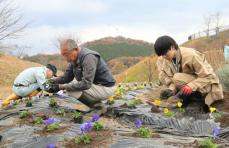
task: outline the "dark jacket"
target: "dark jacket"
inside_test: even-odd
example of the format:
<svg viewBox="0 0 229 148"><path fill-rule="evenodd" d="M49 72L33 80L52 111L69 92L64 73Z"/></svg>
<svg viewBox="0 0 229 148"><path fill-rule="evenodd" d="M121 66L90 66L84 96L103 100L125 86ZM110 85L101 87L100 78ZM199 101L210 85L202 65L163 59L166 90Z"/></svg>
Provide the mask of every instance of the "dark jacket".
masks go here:
<svg viewBox="0 0 229 148"><path fill-rule="evenodd" d="M115 81L112 75L105 62L102 58L99 53L96 52L86 48L81 48L77 61L74 63L69 63L69 65L63 76L59 77L55 80L55 83L62 84L68 83L72 81L75 77L78 82L74 83L66 84L65 87L68 90L85 90L90 88L92 84L98 85L102 85L107 87L111 87L115 85Z"/></svg>

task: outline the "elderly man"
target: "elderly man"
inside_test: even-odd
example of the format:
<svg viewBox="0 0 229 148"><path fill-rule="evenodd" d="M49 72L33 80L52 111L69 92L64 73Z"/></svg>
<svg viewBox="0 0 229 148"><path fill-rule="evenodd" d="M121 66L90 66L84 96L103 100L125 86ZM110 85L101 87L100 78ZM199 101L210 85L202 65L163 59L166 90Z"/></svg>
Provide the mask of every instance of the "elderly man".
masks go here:
<svg viewBox="0 0 229 148"><path fill-rule="evenodd" d="M70 39L67 39L60 42L60 46L61 54L69 63L68 67L63 76L59 77L54 80L54 84L50 86L50 88L46 91L54 93L60 90L66 90L69 95L76 98L83 103L90 107L104 109L101 101L108 99L109 96L113 95L113 86L115 85L115 81L110 71L102 58L99 53L86 48L82 48L78 46L74 40ZM73 81L74 77L77 81Z"/></svg>
<svg viewBox="0 0 229 148"><path fill-rule="evenodd" d="M14 94L11 95L3 101L3 105L6 105L10 103L10 100L15 100L19 99L23 97L32 97L38 95L39 92L44 89L45 83L54 76L56 76L56 74L57 70L55 66L51 64L47 64L47 66L41 67L35 67L29 68L21 72L16 78L13 85L13 90Z"/></svg>
<svg viewBox="0 0 229 148"><path fill-rule="evenodd" d="M169 87L161 92L161 98L167 99L169 97L174 95L179 91L178 95L182 100L187 102L194 101L199 101L203 100L208 107L215 101L223 99L223 94L222 87L220 83L218 78L214 72L212 67L206 60L205 55L191 48L178 47L178 46L174 39L168 36L162 36L157 39L154 45L155 51L157 55L162 57L158 58L157 64L159 72L159 78L162 83Z"/></svg>

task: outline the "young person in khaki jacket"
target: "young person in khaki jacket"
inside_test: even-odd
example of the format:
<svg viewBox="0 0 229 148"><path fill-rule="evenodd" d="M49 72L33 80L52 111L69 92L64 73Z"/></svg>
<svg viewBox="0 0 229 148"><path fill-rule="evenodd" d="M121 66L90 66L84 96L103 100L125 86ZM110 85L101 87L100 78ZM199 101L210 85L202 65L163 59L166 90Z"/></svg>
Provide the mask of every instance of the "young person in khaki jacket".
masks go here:
<svg viewBox="0 0 229 148"><path fill-rule="evenodd" d="M218 78L214 72L212 66L206 61L205 55L191 48L178 47L178 46L174 39L168 36L160 36L156 41L154 45L155 51L158 56L160 56L158 59L157 64L159 72L159 79L161 83L169 88L161 91L161 97L166 99L171 96L175 95L178 91L182 99L184 100L190 99L190 96L195 96L195 98L204 99L205 104L209 106L215 101L223 99L223 90Z"/></svg>

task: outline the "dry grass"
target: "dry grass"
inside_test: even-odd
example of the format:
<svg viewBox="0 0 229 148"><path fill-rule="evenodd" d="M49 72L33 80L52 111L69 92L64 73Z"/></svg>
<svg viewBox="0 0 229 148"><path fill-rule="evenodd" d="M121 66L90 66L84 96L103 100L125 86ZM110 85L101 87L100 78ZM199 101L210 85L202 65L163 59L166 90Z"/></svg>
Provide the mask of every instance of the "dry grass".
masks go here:
<svg viewBox="0 0 229 148"><path fill-rule="evenodd" d="M148 77L147 74L149 69L146 63L146 61L150 60L151 61L152 71L152 75L153 81L157 80L158 78L158 72L156 67L156 63L157 57L155 56L149 56L151 57L147 57L139 62L135 65L126 70L120 74L116 75L115 74L115 78L118 83L121 82L135 82L148 81Z"/></svg>
<svg viewBox="0 0 229 148"><path fill-rule="evenodd" d="M198 50L203 52L211 50L219 49L223 49L223 48L225 44L229 44L229 30L222 32L217 36L205 37L204 37L189 41L185 42L182 46L187 47L194 48Z"/></svg>

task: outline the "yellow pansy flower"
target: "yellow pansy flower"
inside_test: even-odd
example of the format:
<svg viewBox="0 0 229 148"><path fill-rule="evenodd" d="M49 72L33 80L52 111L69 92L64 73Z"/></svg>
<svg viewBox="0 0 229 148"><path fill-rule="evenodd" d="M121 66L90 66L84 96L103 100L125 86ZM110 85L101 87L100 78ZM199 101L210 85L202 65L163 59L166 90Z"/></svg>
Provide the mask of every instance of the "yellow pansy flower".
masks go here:
<svg viewBox="0 0 229 148"><path fill-rule="evenodd" d="M177 106L180 108L181 108L183 104L181 102L177 102Z"/></svg>
<svg viewBox="0 0 229 148"><path fill-rule="evenodd" d="M118 90L116 86L113 88L115 92Z"/></svg>
<svg viewBox="0 0 229 148"><path fill-rule="evenodd" d="M161 103L161 101L159 100L154 100L153 104L157 106L159 106Z"/></svg>
<svg viewBox="0 0 229 148"><path fill-rule="evenodd" d="M109 101L113 101L114 100L114 96L110 96L109 99Z"/></svg>
<svg viewBox="0 0 229 148"><path fill-rule="evenodd" d="M216 110L217 109L213 107L209 107L211 108L209 109L211 113L215 112Z"/></svg>
<svg viewBox="0 0 229 148"><path fill-rule="evenodd" d="M164 108L163 112L166 114L169 113L169 109L168 108Z"/></svg>

